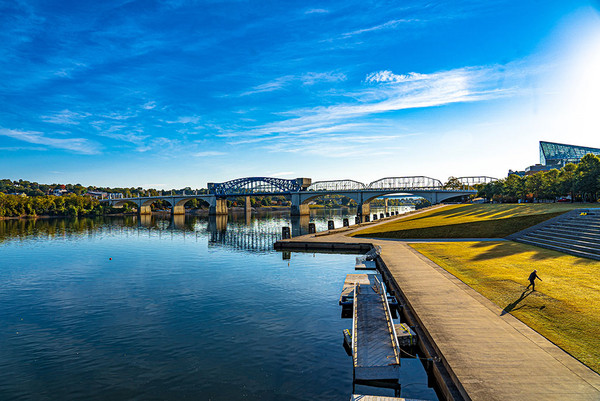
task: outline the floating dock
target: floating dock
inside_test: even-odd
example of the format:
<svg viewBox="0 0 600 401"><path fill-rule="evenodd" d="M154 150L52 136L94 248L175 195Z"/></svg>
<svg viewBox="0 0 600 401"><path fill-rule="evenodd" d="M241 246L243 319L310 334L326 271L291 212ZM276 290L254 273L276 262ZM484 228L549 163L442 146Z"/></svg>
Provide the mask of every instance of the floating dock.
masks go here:
<svg viewBox="0 0 600 401"><path fill-rule="evenodd" d="M348 274L345 279L339 301L339 305L344 306L352 306L354 301L354 288L356 284L375 285L377 279L380 283L382 280L381 274L372 274L360 273L358 274ZM398 306L398 302L395 297L388 295L387 297L389 305L396 307Z"/></svg>
<svg viewBox="0 0 600 401"><path fill-rule="evenodd" d="M382 279L381 275L375 274L357 273L359 274L347 274L344 283L340 297L339 304L345 306L349 306L353 305L354 295L354 289L356 284L374 285L376 277L380 282Z"/></svg>
<svg viewBox="0 0 600 401"><path fill-rule="evenodd" d="M375 270L377 269L376 262L372 260L369 260L359 261L357 257L357 261L355 265L355 269L358 270Z"/></svg>
<svg viewBox="0 0 600 401"><path fill-rule="evenodd" d="M352 340L352 354L355 380L397 380L399 376L400 361L399 346L391 313L387 300L385 287L378 276L373 274L373 283L364 284L356 283L354 289L353 323Z"/></svg>
<svg viewBox="0 0 600 401"><path fill-rule="evenodd" d="M417 345L417 335L412 328L405 323L398 324L394 324L395 329L399 345L402 347L411 347ZM351 357L352 337L352 332L348 329L344 329L343 332L344 342L344 346L347 350L348 353Z"/></svg>

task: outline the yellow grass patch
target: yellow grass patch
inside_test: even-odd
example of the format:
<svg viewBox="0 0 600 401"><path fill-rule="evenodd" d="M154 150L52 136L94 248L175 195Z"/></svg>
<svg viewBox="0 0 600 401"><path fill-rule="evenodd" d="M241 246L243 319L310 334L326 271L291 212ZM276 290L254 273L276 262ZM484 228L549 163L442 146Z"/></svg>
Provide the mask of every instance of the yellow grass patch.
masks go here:
<svg viewBox="0 0 600 401"><path fill-rule="evenodd" d="M418 214L377 226L364 229L352 234L352 236L389 238L501 238L537 224L575 208L599 207L599 204L584 204L552 203L550 204L514 204L452 205Z"/></svg>
<svg viewBox="0 0 600 401"><path fill-rule="evenodd" d="M412 247L492 301L503 309L503 313L510 313L600 374L600 262L568 255L554 251L509 241L481 242L421 243L410 244ZM536 292L524 291L528 283L527 279L532 270L536 268L543 281L536 281Z"/></svg>

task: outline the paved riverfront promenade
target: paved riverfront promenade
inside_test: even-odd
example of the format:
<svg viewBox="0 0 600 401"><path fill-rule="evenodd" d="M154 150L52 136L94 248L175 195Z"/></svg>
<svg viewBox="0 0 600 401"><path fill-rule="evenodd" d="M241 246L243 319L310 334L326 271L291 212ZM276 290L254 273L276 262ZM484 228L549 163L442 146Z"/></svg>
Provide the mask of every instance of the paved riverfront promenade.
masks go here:
<svg viewBox="0 0 600 401"><path fill-rule="evenodd" d="M466 399L490 401L523 400L600 400L600 376L509 314L501 315L502 309L411 248L404 241L352 238L345 235L359 229L328 235L309 235L293 238L290 242L327 243L367 243L382 246L381 257L414 312L431 338L463 395Z"/></svg>

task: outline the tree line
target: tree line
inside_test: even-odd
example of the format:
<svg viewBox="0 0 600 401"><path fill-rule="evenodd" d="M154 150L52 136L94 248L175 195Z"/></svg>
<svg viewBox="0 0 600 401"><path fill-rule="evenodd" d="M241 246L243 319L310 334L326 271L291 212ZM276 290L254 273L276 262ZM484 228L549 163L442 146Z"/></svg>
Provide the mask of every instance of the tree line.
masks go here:
<svg viewBox="0 0 600 401"><path fill-rule="evenodd" d="M111 212L113 208L107 205L100 204L98 200L90 197L71 194L64 196L57 196L47 195L30 197L17 195L7 195L0 192L0 217L42 216L69 216L92 215L100 215Z"/></svg>
<svg viewBox="0 0 600 401"><path fill-rule="evenodd" d="M600 158L592 154L587 154L576 164L570 163L561 168L538 172L522 177L513 173L504 179L477 186L478 196L495 202L542 201L555 201L561 198L568 198L572 201L597 202L600 189Z"/></svg>

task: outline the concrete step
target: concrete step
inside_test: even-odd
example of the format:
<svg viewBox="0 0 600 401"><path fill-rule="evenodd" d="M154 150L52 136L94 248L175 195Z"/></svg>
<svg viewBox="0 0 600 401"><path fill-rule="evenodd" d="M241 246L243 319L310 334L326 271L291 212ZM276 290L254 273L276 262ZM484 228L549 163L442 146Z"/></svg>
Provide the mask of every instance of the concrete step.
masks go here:
<svg viewBox="0 0 600 401"><path fill-rule="evenodd" d="M600 230L587 229L583 228L564 227L564 226L553 225L551 226L546 226L534 231L534 232L543 231L568 234L584 235L588 235L594 237L600 236Z"/></svg>
<svg viewBox="0 0 600 401"><path fill-rule="evenodd" d="M600 234L592 234L580 233L568 230L564 230L551 228L542 228L532 233L539 234L550 235L556 238L563 238L583 241L600 244Z"/></svg>
<svg viewBox="0 0 600 401"><path fill-rule="evenodd" d="M558 222L549 226L552 227L558 227L575 230L586 230L592 232L600 232L600 226L597 226L599 227L584 224L576 223L562 222Z"/></svg>
<svg viewBox="0 0 600 401"><path fill-rule="evenodd" d="M600 260L600 255L584 252L578 251L563 247L544 244L537 243L536 241L532 241L524 238L520 238L515 240L515 241L526 244L536 246L561 252L575 256L589 258L589 259Z"/></svg>
<svg viewBox="0 0 600 401"><path fill-rule="evenodd" d="M557 222L554 224L581 227L586 227L596 229L600 229L600 224L598 224L594 222L593 223L585 221L577 220L570 221L570 220L562 220Z"/></svg>
<svg viewBox="0 0 600 401"><path fill-rule="evenodd" d="M579 238L573 239L562 237L558 237L550 234L546 234L538 232L534 232L525 236L530 239L552 241L561 244L572 246L577 246L590 248L590 253L592 249L600 252L600 242L589 242Z"/></svg>
<svg viewBox="0 0 600 401"><path fill-rule="evenodd" d="M559 228L549 227L545 227L538 230L530 232L528 233L540 233L549 234L553 235L557 237L563 237L568 238L573 237L576 239L585 239L589 241L594 242L600 241L600 233L576 230L571 230Z"/></svg>
<svg viewBox="0 0 600 401"><path fill-rule="evenodd" d="M589 254L597 254L600 258L600 249L590 247L583 245L578 245L567 243L562 242L559 240L552 240L527 235L523 239L534 242L541 245L538 246L545 246L545 245L562 248L563 249L568 249Z"/></svg>

